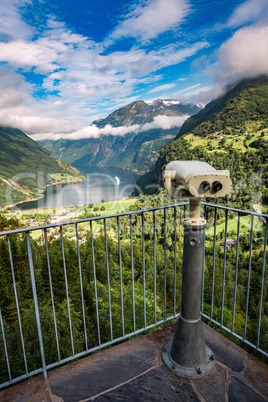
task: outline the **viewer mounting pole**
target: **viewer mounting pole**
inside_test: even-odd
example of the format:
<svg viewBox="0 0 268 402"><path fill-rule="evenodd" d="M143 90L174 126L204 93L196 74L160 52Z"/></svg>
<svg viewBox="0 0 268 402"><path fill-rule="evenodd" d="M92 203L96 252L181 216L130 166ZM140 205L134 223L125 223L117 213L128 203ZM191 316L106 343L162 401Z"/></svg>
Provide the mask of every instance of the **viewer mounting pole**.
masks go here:
<svg viewBox="0 0 268 402"><path fill-rule="evenodd" d="M168 164L164 173L165 186L169 194L174 198L180 198L185 197L189 198L189 217L183 220L184 234L181 310L173 341L167 344L162 351L162 358L166 365L176 373L186 376L196 376L208 373L214 367L214 357L212 352L205 344L200 309L202 278L202 266L204 258L204 249L206 220L200 217L202 197L217 197L225 195L229 193L231 189L231 182L228 171L218 171L206 163L195 161L176 161ZM180 188L174 188L173 184L180 185Z"/></svg>

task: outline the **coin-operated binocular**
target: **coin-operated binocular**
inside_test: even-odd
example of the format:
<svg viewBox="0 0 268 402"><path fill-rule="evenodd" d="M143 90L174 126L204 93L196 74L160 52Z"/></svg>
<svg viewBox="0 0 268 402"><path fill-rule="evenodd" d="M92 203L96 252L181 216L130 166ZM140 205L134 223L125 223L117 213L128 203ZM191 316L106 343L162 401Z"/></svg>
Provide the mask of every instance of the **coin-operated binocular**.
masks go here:
<svg viewBox="0 0 268 402"><path fill-rule="evenodd" d="M169 163L166 167L163 175L166 189L172 198L176 198L195 197L199 198L206 197L222 197L230 193L232 185L230 177L229 171L225 170L217 170L207 163L199 161L174 161Z"/></svg>
<svg viewBox="0 0 268 402"><path fill-rule="evenodd" d="M181 311L173 341L166 345L162 352L162 356L166 365L172 369L175 373L190 376L196 376L204 374L210 371L214 365L214 359L212 351L205 344L200 311L201 288L202 282L202 266L204 259L204 249L206 220L200 217L201 207L201 198L206 197L214 198L226 196L230 193L232 186L229 171L225 170L217 170L207 163L198 161L173 161L166 166L163 176L166 190L172 198L189 198L189 217L183 220L184 232L183 266L182 279L182 294Z"/></svg>

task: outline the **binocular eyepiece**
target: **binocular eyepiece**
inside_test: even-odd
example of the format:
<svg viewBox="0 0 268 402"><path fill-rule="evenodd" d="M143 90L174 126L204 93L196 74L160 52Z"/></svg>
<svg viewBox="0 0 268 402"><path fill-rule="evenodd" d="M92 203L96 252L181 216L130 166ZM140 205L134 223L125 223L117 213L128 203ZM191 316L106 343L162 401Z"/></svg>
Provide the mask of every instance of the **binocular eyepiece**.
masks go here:
<svg viewBox="0 0 268 402"><path fill-rule="evenodd" d="M222 189L223 185L220 181L217 180L213 182L212 185L207 181L203 181L200 185L200 190L204 193L205 193L211 189L216 192L220 191Z"/></svg>

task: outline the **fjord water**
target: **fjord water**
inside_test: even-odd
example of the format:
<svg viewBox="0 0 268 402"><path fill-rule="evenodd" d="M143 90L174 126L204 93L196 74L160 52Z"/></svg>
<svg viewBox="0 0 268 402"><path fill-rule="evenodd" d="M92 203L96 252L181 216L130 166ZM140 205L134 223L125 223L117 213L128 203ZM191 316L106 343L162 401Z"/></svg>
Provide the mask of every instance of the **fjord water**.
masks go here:
<svg viewBox="0 0 268 402"><path fill-rule="evenodd" d="M88 167L76 166L85 176L85 180L78 183L59 184L57 185L49 186L44 193L44 197L36 201L24 202L11 209L29 210L28 209L46 208L67 207L72 205L77 206L99 203L103 198L106 201L111 201L120 200L131 195L133 188L132 183L136 181L139 176L135 173L116 168ZM121 183L118 185L115 178L117 176Z"/></svg>

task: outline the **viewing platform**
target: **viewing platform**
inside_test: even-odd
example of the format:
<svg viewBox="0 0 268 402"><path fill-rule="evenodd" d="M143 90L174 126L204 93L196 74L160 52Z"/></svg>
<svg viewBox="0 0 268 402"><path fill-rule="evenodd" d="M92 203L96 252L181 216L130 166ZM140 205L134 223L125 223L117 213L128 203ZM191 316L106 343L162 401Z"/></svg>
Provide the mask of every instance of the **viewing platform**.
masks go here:
<svg viewBox="0 0 268 402"><path fill-rule="evenodd" d="M196 377L180 376L173 372L179 368L172 363L167 366L162 362L162 351L174 339L176 320L187 321L182 312L183 274L183 247L182 224L187 213L188 202L104 216L98 216L67 222L0 232L0 401L85 401L89 400L140 401L236 401L255 402L268 400L268 366L249 353L253 353L268 362L267 272L268 215L210 204L202 203L202 213L207 222L205 241L197 243L204 251L200 269L201 282L199 320L188 320L191 325L197 322L202 331L201 316L207 324L203 323L205 342L211 353L204 364L213 368L204 375L202 365L184 366L194 368ZM237 339L246 351L225 337L228 333L233 340ZM86 242L79 242L81 233L86 233ZM237 239L231 247L226 247L229 239ZM33 233L42 230L42 236L34 237ZM190 347L185 354L195 356ZM191 337L191 345L196 346L195 337ZM197 245L192 237L189 246ZM103 233L95 239L95 231ZM52 237L56 230L60 237ZM220 329L220 333L206 324Z"/></svg>
<svg viewBox="0 0 268 402"><path fill-rule="evenodd" d="M212 371L205 375L194 378L188 378L174 374L162 361L161 350L174 337L175 323L165 328L146 335L141 336L59 368L48 372L48 380L46 384L42 375L11 387L0 393L0 401L11 401L24 402L37 401L65 402L106 401L183 401L187 400L200 401L262 402L268 400L268 366L263 363L205 324L203 326L206 343L213 350L215 358L215 365Z"/></svg>

